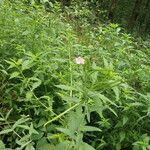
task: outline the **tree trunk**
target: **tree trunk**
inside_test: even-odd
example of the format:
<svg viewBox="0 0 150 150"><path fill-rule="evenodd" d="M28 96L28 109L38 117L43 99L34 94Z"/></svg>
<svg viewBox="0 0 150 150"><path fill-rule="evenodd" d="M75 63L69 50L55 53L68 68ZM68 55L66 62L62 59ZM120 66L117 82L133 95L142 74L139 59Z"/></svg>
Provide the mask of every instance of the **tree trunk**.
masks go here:
<svg viewBox="0 0 150 150"><path fill-rule="evenodd" d="M150 0L147 0L146 6L145 9L145 13L143 27L143 32L147 32L150 31Z"/></svg>
<svg viewBox="0 0 150 150"><path fill-rule="evenodd" d="M117 4L118 0L111 0L111 4L109 10L108 17L111 22L115 21L114 20L115 15L115 11Z"/></svg>
<svg viewBox="0 0 150 150"><path fill-rule="evenodd" d="M135 25L140 14L141 5L143 1L144 0L135 0L134 8L133 9L132 14L129 20L128 27L131 29L133 29Z"/></svg>
<svg viewBox="0 0 150 150"><path fill-rule="evenodd" d="M63 11L65 7L69 7L71 4L71 0L61 0L62 6Z"/></svg>

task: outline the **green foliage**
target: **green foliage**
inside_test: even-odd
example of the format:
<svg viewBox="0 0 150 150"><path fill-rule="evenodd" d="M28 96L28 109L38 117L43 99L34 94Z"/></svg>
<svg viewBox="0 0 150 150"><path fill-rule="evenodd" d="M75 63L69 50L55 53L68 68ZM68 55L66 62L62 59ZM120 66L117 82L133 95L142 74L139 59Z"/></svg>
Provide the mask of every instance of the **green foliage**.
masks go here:
<svg viewBox="0 0 150 150"><path fill-rule="evenodd" d="M21 2L19 1L12 2L5 0L0 6L0 26L2 30L0 30L0 103L1 107L0 113L0 149L13 149L18 150L22 149L29 150L58 150L62 149L71 150L104 150L113 149L120 150L122 149L145 150L150 148L149 122L150 114L150 81L149 40L135 39L130 35L123 32L121 28L116 24L102 25L101 24L96 27L91 27L88 23L88 16L91 12L83 9L75 14L74 11L67 10L62 14L58 3L52 5L52 11L48 12L42 6L37 3L29 3L26 1ZM81 63L76 62L78 55L86 61ZM74 19L67 18L74 15ZM81 18L77 19L76 17L83 17L83 21ZM78 21L76 25L73 22ZM82 23L83 27L79 27Z"/></svg>

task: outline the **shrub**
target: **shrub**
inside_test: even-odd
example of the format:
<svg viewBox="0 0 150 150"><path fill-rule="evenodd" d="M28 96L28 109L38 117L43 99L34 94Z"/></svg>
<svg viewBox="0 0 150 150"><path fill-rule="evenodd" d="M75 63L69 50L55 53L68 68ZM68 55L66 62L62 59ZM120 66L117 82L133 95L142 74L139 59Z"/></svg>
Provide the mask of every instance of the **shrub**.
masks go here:
<svg viewBox="0 0 150 150"><path fill-rule="evenodd" d="M0 7L1 15L0 25L3 30L1 30L0 53L1 60L0 71L1 76L0 79L0 92L1 98L0 102L2 107L0 114L0 136L0 149L35 149L39 150L44 149L52 149L56 150L63 149L71 150L118 149L149 149L149 111L150 105L149 100L150 96L148 92L149 88L149 79L148 44L140 47L130 35L123 33L117 25L113 24L106 26L102 25L96 28L88 26L80 32L85 33L82 36L82 42L80 35L76 33L72 24L67 23L62 14L58 10L58 6L56 12L45 12L41 5L28 4L17 1L13 3L5 0Z"/></svg>

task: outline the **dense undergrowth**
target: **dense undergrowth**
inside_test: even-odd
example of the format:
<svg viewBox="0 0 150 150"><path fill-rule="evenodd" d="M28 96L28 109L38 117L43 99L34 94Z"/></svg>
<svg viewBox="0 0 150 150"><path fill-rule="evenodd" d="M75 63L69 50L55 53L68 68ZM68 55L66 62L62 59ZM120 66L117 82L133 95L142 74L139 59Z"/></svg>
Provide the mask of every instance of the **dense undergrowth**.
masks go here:
<svg viewBox="0 0 150 150"><path fill-rule="evenodd" d="M74 10L66 12L62 14L57 4L54 7L54 12L46 12L41 5L28 5L18 1L12 3L6 0L0 4L0 81L0 150L23 150L21 149L30 150L93 150L146 150L150 149L150 84L150 63L149 59L150 55L150 40L143 41L141 38L135 39L130 35L123 32L121 28L115 24L104 25L100 24L94 27L88 24L87 16L82 16L82 11L77 14ZM85 60L85 64L77 64L75 59L81 57Z"/></svg>

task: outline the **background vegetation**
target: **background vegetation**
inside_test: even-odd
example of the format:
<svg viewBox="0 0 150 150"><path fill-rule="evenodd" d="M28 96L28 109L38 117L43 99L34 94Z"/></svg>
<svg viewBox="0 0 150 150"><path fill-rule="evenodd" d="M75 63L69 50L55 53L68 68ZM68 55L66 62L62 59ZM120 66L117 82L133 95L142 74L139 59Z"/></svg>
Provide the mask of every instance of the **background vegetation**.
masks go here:
<svg viewBox="0 0 150 150"><path fill-rule="evenodd" d="M149 59L150 55L149 22L149 1L132 1L132 4L122 1L101 1L55 1L5 0L0 0L0 7L0 91L0 150L95 150L150 150L150 144L150 63ZM75 61L80 58L85 61L80 64ZM131 30L134 34L129 33Z"/></svg>

